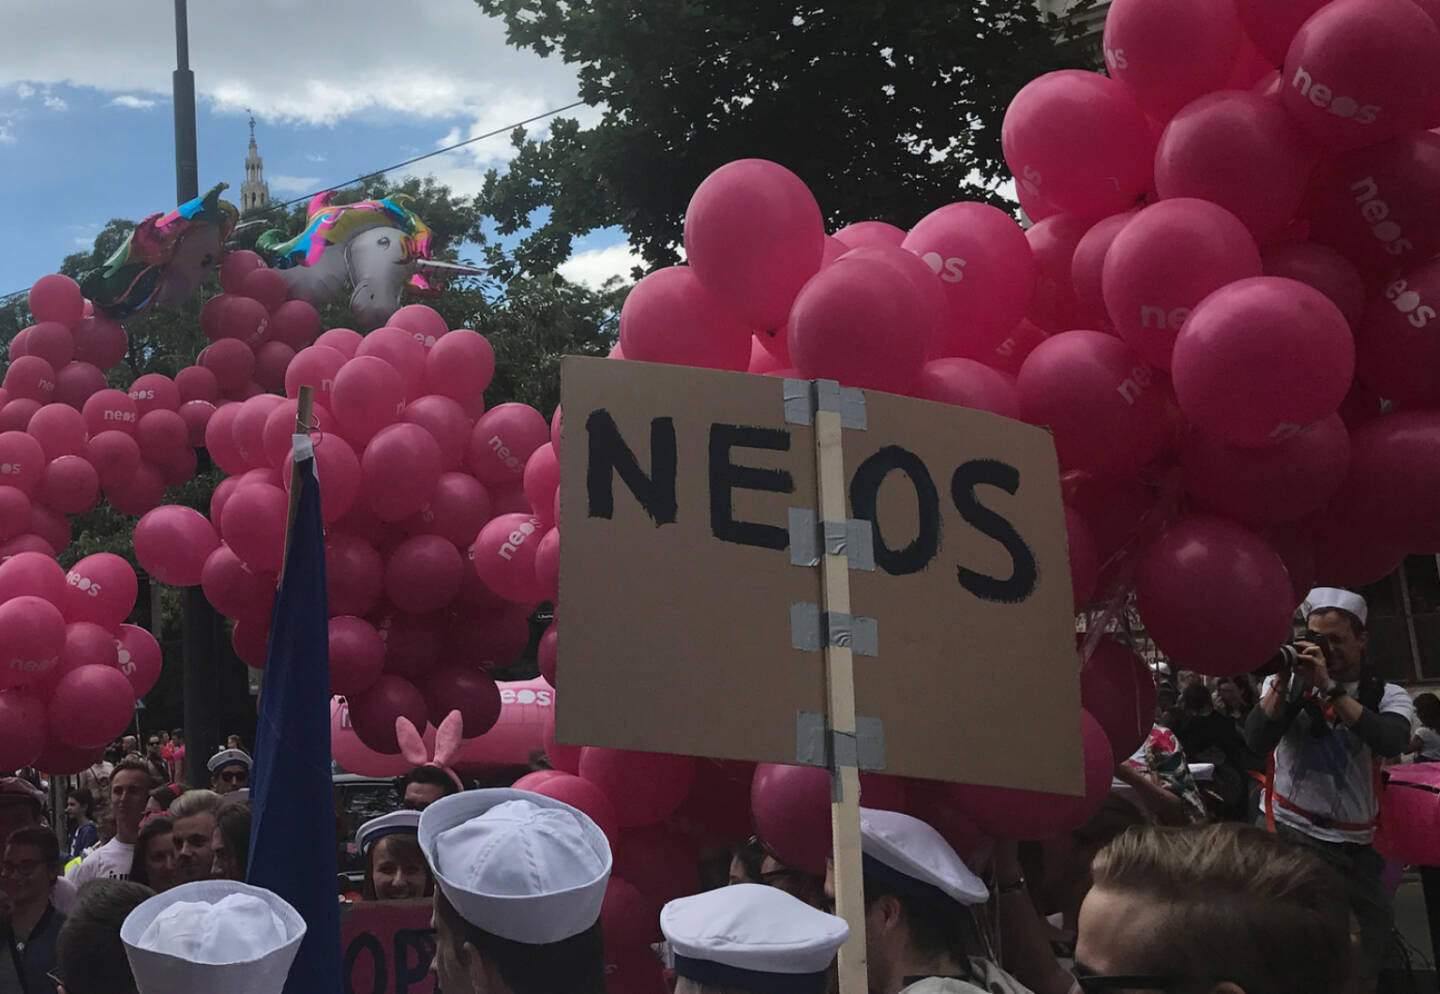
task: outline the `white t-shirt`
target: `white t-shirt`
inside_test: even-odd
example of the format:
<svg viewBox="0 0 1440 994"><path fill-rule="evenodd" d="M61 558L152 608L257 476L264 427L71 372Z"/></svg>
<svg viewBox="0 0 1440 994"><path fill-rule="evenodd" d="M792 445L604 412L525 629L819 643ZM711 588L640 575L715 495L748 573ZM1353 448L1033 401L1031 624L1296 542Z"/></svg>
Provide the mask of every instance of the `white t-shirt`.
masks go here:
<svg viewBox="0 0 1440 994"><path fill-rule="evenodd" d="M122 843L117 839L112 839L84 858L79 865L74 867L66 873L66 879L73 883L77 889L92 879L128 879L133 861L134 845Z"/></svg>
<svg viewBox="0 0 1440 994"><path fill-rule="evenodd" d="M973 956L969 959L974 978L973 982L951 977L927 977L903 989L902 994L988 994L1031 994L1030 990L1000 967L987 960Z"/></svg>
<svg viewBox="0 0 1440 994"><path fill-rule="evenodd" d="M51 890L51 904L60 912L68 915L75 902L77 894L77 886L63 875L56 878Z"/></svg>
<svg viewBox="0 0 1440 994"><path fill-rule="evenodd" d="M1440 761L1440 731L1422 725L1413 733L1420 741L1421 748L1418 757L1418 761L1425 762L1435 762Z"/></svg>
<svg viewBox="0 0 1440 994"><path fill-rule="evenodd" d="M1302 718L1289 728L1275 751L1275 792L1306 811L1325 815L1337 822L1369 823L1377 816L1371 750L1344 725L1334 725L1327 735L1317 736L1311 733L1308 721ZM1347 830L1320 826L1276 802L1274 812L1276 821L1322 841L1368 844L1373 840L1373 829ZM1386 682L1378 709L1381 714L1400 715L1409 725L1414 715L1413 701L1400 686ZM1354 697L1359 683L1353 682L1342 685L1348 694ZM1268 692L1276 679L1274 675L1266 678L1261 695Z"/></svg>

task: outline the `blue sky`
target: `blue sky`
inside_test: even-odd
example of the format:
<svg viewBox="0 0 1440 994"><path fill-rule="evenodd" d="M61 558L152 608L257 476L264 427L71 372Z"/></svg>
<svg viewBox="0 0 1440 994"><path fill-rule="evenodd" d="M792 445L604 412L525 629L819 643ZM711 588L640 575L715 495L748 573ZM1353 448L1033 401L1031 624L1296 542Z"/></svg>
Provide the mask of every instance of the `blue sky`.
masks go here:
<svg viewBox="0 0 1440 994"><path fill-rule="evenodd" d="M243 6L192 0L190 15L191 64L196 74L200 188L222 181L232 184L227 196L238 203L248 136L246 107L252 108L272 199L290 199L449 143L504 126L575 100L576 84L568 66L511 49L503 43L503 28L467 0L425 0L424 4L347 0L343 22L328 5L259 0ZM112 5L82 0L54 0L45 7L7 12L8 29L0 39L0 165L11 238L0 244L0 293L23 289L83 245L113 216L134 219L175 206L170 77L174 56L170 4ZM463 193L476 191L486 168L504 165L509 143L503 134L402 170L435 176ZM622 234L607 230L581 241L567 274L597 282L631 264ZM371 18L386 22L384 44L369 44L359 26ZM238 23L235 12L249 8L256 16ZM569 112L591 119L593 109Z"/></svg>

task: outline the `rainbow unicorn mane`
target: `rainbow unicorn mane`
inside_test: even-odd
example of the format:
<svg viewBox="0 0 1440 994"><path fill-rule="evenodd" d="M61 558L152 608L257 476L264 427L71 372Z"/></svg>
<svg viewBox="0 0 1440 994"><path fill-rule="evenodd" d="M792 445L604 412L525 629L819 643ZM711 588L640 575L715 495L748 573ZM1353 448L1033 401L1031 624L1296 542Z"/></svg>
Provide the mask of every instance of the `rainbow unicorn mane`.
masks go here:
<svg viewBox="0 0 1440 994"><path fill-rule="evenodd" d="M283 232L277 229L265 232L256 242L257 249L271 256L277 269L315 265L328 249L342 245L359 232L374 227L393 227L401 231L406 262L432 258L434 234L421 218L409 209L410 196L397 194L384 198L337 205L333 203L335 191L325 191L314 198L308 208L306 226L298 235L286 240ZM424 278L417 275L411 278L410 283L418 288L429 287Z"/></svg>

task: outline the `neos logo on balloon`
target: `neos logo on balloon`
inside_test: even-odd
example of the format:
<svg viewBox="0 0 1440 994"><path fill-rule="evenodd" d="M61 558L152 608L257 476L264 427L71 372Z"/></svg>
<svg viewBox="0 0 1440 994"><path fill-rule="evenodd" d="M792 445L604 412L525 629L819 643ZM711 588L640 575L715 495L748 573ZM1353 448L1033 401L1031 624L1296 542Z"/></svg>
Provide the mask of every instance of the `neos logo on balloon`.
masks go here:
<svg viewBox="0 0 1440 994"><path fill-rule="evenodd" d="M1355 99L1345 96L1334 96L1330 87L1322 83L1313 82L1311 75L1303 66L1297 66L1296 72L1290 85L1308 99L1311 104L1318 108L1327 109L1336 116L1351 119L1358 124L1367 125L1375 122L1381 109L1378 105L1371 104L1361 105Z"/></svg>
<svg viewBox="0 0 1440 994"><path fill-rule="evenodd" d="M1379 189L1374 177L1367 177L1352 184L1350 189L1357 194L1356 201L1363 219L1369 225L1375 238L1384 244L1386 252L1393 255L1403 254L1413 248L1412 242L1403 237L1403 230L1396 222L1389 220L1390 208L1384 200L1378 199Z"/></svg>
<svg viewBox="0 0 1440 994"><path fill-rule="evenodd" d="M1400 279L1390 284L1385 291L1386 299L1391 301L1396 309L1406 315L1408 323L1417 328L1424 328L1437 312L1432 306L1423 303L1421 296L1417 291L1409 289L1406 280Z"/></svg>

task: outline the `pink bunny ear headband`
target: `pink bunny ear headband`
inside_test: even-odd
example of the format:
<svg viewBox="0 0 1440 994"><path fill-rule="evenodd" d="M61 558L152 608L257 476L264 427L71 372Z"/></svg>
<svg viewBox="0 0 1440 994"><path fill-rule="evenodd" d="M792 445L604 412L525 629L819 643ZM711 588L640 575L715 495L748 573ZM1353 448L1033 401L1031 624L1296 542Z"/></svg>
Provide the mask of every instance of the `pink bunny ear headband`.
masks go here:
<svg viewBox="0 0 1440 994"><path fill-rule="evenodd" d="M462 745L463 719L459 710L452 710L439 725L436 735L435 751L432 759L418 729L408 718L401 716L396 717L396 732L401 752L407 761L417 766L427 766L436 768L448 776L459 791L463 791L465 786L449 764L458 753Z"/></svg>

